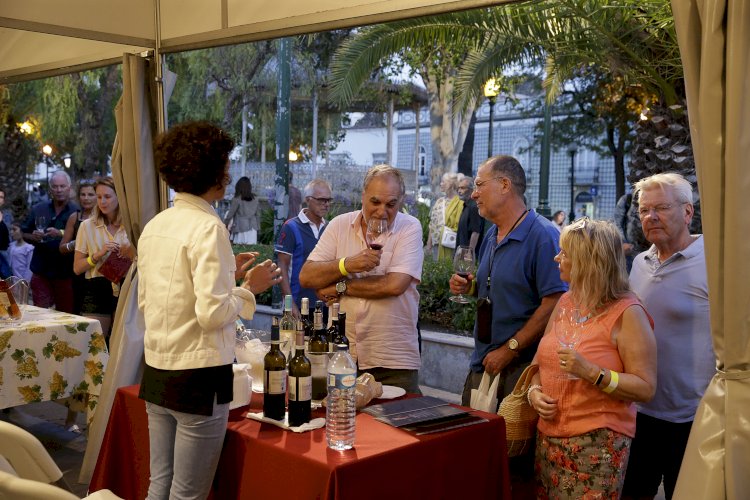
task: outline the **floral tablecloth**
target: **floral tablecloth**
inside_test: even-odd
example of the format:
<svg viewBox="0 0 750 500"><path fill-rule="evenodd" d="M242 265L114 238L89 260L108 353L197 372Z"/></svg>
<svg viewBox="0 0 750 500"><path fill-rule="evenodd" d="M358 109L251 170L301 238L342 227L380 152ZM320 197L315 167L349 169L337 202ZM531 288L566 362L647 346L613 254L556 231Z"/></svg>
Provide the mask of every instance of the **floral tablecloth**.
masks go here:
<svg viewBox="0 0 750 500"><path fill-rule="evenodd" d="M23 306L24 315L21 321L0 321L0 409L35 402L71 398L65 403L78 411L82 410L81 404L85 405L89 422L93 416L109 356L101 326L97 320L32 306Z"/></svg>

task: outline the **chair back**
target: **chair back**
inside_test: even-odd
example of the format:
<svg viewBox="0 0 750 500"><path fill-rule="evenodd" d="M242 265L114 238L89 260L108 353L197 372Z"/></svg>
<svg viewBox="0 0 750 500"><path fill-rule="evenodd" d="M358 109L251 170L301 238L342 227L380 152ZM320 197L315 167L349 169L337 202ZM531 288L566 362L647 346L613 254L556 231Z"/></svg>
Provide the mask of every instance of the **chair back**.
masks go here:
<svg viewBox="0 0 750 500"><path fill-rule="evenodd" d="M37 500L41 499L56 500L80 500L75 495L55 486L41 482L14 476L0 470L0 498L4 498L16 500Z"/></svg>
<svg viewBox="0 0 750 500"><path fill-rule="evenodd" d="M38 439L26 430L4 421L0 421L0 453L10 464L20 478L47 483L52 483L60 480L63 476L62 472Z"/></svg>

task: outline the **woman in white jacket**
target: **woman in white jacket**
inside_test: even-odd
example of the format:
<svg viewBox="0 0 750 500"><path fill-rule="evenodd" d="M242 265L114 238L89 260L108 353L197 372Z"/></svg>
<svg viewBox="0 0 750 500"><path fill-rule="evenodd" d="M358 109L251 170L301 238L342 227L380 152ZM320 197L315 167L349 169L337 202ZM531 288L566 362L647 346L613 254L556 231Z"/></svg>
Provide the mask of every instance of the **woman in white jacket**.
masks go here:
<svg viewBox="0 0 750 500"><path fill-rule="evenodd" d="M211 204L222 199L229 180L228 156L234 145L233 140L222 130L206 122L192 122L175 126L156 140L155 161L163 180L176 191L174 206L158 214L147 224L138 242L139 306L144 314L146 327L144 346L146 364L139 396L146 401L150 440L150 474L149 499L184 498L205 498L208 494L222 448L232 396L235 322L238 316L251 318L255 309L255 294L280 281L280 270L269 260L245 272L257 255L250 253L233 256L227 230ZM241 278L241 286L234 285Z"/></svg>

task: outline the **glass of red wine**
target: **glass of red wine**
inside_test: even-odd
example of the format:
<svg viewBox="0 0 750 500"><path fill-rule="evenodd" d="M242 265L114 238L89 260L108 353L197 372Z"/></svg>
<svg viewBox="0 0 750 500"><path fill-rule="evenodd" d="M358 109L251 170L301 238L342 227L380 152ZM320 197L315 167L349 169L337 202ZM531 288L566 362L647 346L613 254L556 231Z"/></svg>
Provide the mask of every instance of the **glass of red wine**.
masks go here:
<svg viewBox="0 0 750 500"><path fill-rule="evenodd" d="M388 230L388 223L387 219L372 218L368 220L366 235L366 240L369 247L374 250L381 250L385 244Z"/></svg>
<svg viewBox="0 0 750 500"><path fill-rule="evenodd" d="M469 246L460 246L456 248L456 252L454 256L454 270L457 275L468 280L468 276L475 273L475 269L474 252ZM469 303L469 299L462 294L450 296L449 300L463 304Z"/></svg>

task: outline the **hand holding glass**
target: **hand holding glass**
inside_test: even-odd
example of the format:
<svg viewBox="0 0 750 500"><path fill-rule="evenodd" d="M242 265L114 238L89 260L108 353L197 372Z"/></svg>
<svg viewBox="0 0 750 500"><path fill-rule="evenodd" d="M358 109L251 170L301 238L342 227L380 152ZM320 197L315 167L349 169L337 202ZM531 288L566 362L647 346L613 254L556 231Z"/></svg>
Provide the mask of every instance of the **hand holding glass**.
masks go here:
<svg viewBox="0 0 750 500"><path fill-rule="evenodd" d="M469 275L475 272L474 254L471 248L466 246L458 246L454 258L454 270L458 276L468 280ZM459 303L465 304L469 302L468 298L462 294L450 296L449 300Z"/></svg>
<svg viewBox="0 0 750 500"><path fill-rule="evenodd" d="M45 216L37 216L35 219L35 226L36 230L41 232L43 233L41 238L44 239L46 231L47 225L47 220Z"/></svg>
<svg viewBox="0 0 750 500"><path fill-rule="evenodd" d="M366 240L369 247L374 250L381 250L385 244L388 228L388 223L387 219L372 218L367 222Z"/></svg>
<svg viewBox="0 0 750 500"><path fill-rule="evenodd" d="M576 307L570 306L561 308L560 315L555 326L555 333L561 346L573 350L580 339L583 328L583 324L587 318L581 314L580 309ZM567 378L572 379L577 379L578 377L572 373L568 373Z"/></svg>

